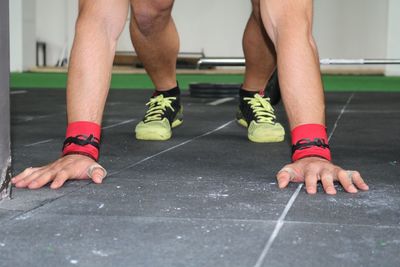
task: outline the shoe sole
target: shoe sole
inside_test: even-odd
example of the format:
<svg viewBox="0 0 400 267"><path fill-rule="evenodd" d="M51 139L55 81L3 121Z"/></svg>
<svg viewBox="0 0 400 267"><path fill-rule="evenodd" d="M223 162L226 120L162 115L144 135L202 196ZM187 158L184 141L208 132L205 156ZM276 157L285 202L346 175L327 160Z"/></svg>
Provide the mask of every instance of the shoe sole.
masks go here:
<svg viewBox="0 0 400 267"><path fill-rule="evenodd" d="M170 139L172 135L173 134L161 135L157 132L146 132L144 133L139 133L136 134L136 138L137 140L152 141L165 141Z"/></svg>
<svg viewBox="0 0 400 267"><path fill-rule="evenodd" d="M284 141L285 134L277 136L271 136L255 137L251 135L248 135L248 139L253 142L258 143L275 143ZM248 128L248 126L247 122L243 119L237 119L237 123L241 126Z"/></svg>
<svg viewBox="0 0 400 267"><path fill-rule="evenodd" d="M154 131L145 131L147 132L136 133L136 139L140 140L151 141L164 141L169 140L172 136L172 131L167 132L169 133L163 134L158 133L160 132ZM171 128L175 128L179 126L183 123L183 120L178 120L180 119L176 120L172 123Z"/></svg>
<svg viewBox="0 0 400 267"><path fill-rule="evenodd" d="M258 138L248 135L248 139L253 142L258 143L275 143L284 141L284 136L279 136L264 138Z"/></svg>

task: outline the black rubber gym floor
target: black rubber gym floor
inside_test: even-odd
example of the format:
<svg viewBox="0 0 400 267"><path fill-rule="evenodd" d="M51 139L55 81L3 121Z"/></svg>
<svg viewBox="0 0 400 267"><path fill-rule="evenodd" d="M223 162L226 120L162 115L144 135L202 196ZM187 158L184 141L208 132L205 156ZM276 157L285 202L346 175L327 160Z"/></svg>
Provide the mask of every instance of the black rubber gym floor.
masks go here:
<svg viewBox="0 0 400 267"><path fill-rule="evenodd" d="M278 190L274 174L290 159L289 135L285 142L273 144L253 144L246 139L246 130L238 126L233 119L236 111L236 100L215 102L210 105L215 99L195 99L184 95L185 120L182 126L174 130L173 138L165 142L145 142L135 140L133 132L136 124L142 117L150 91L112 90L105 112L101 163L108 169L110 175L101 186L84 181L75 181L56 191L46 188L34 191L13 189L13 199L0 204L0 266L11 266L207 266L400 266L400 93L327 93L327 121L334 161L346 168L359 170L370 185L370 191L353 195L346 193L339 187L338 196L326 196L320 187L316 196L307 195L302 185L293 184L287 190ZM64 90L21 90L12 92L12 144L15 174L26 167L42 165L59 157L66 124ZM288 130L283 109L280 105L276 110L280 119Z"/></svg>

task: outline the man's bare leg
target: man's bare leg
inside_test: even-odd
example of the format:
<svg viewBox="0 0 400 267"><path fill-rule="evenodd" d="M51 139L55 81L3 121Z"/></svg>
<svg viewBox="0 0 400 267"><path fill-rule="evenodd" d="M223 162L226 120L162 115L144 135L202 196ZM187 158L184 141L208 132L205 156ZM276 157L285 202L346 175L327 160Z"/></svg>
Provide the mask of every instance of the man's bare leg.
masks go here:
<svg viewBox="0 0 400 267"><path fill-rule="evenodd" d="M246 27L243 38L243 47L246 63L245 79L239 94L239 108L236 117L239 124L247 128L247 136L250 141L261 143L276 142L280 142L284 140L285 131L281 124L277 122L274 110L268 98L264 97L263 91L276 66L275 51L272 43L265 31L261 18L259 1L252 0L253 10Z"/></svg>
<svg viewBox="0 0 400 267"><path fill-rule="evenodd" d="M179 40L178 33L171 15L174 2L173 0L150 0L146 1L138 0L131 0L132 14L130 28L132 41L136 51L157 90L151 98L148 104L148 109L142 121L138 123L135 129L136 138L140 140L155 140L160 141L169 139L172 135L172 129L182 123L182 107L180 103L180 91L177 85L176 78L176 64L179 47Z"/></svg>
<svg viewBox="0 0 400 267"><path fill-rule="evenodd" d="M70 60L67 88L67 106L68 122L87 121L101 124L104 107L110 82L112 64L117 40L124 27L129 8L129 0L79 0L79 15L76 25L76 32ZM18 187L27 187L31 189L39 188L52 181L51 188L60 188L67 179L88 179L92 178L94 182L101 183L105 175L104 169L89 157L78 155L68 155L46 166L38 168L28 168L11 180Z"/></svg>
<svg viewBox="0 0 400 267"><path fill-rule="evenodd" d="M252 0L253 11L247 23L243 38L243 48L246 61L245 80L244 78L243 89L248 91L257 92L264 89L272 73L276 67L276 56L274 46L266 32L262 22L259 1L257 0Z"/></svg>
<svg viewBox="0 0 400 267"><path fill-rule="evenodd" d="M164 91L172 88L176 86L176 63L179 50L179 38L177 30L171 14L174 0L131 0L132 10L132 14L130 28L132 42L139 57L158 91Z"/></svg>
<svg viewBox="0 0 400 267"><path fill-rule="evenodd" d="M301 125L310 124L325 125L325 113L324 96L320 73L318 52L312 34L313 0L260 0L261 15L265 28L273 43L277 54L279 75L282 97L292 129ZM336 192L333 182L338 180L347 192L353 193L357 192L357 188L364 190L369 190L358 171L346 171L326 160L318 157L307 157L287 165L278 173L277 178L281 188L286 187L289 182L305 182L308 193L315 194L317 189L317 182L321 181L325 190L329 194L335 194Z"/></svg>

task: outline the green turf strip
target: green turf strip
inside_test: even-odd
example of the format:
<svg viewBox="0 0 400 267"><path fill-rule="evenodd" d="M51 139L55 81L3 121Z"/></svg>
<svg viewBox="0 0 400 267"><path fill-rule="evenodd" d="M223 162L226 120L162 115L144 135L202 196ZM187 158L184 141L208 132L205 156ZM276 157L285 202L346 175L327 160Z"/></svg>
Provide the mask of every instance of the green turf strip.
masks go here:
<svg viewBox="0 0 400 267"><path fill-rule="evenodd" d="M332 91L345 92L349 91L362 92L371 92L375 91L384 92L400 92L400 77L371 76L333 75L323 75L324 87L326 91ZM67 77L66 73L33 73L28 72L24 73L11 73L10 78L11 89L32 88L65 88ZM235 74L179 74L177 78L182 89L187 89L190 83L196 82L201 83L241 83L243 80L243 75ZM116 89L153 89L153 85L147 75L143 74L113 74L111 84L111 88Z"/></svg>

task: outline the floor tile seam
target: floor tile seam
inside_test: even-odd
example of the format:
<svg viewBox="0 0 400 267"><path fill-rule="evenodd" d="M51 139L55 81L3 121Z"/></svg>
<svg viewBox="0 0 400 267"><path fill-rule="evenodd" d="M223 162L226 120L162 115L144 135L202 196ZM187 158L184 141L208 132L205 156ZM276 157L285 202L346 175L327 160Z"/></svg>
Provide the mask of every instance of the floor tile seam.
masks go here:
<svg viewBox="0 0 400 267"><path fill-rule="evenodd" d="M228 181L230 184L249 185L247 186L254 185L260 185L260 182L264 182L262 181L245 181L247 180L239 181L232 180L228 178L226 179L228 180L213 179L209 179L202 177L202 179L200 180L187 180L183 179L181 180L167 179L157 180L156 183L166 183L179 182L183 182L188 184L197 183L204 183L217 182L221 184L221 185L225 185ZM123 177L113 176L114 177L109 180L114 182L112 183L114 184L107 183L107 185L113 185L113 184L117 185L117 179L121 179L119 181L125 181L127 180L137 182L148 181L148 179L146 178L127 178ZM275 189L279 189L277 183L273 183L270 188ZM270 184L268 181L265 183Z"/></svg>
<svg viewBox="0 0 400 267"><path fill-rule="evenodd" d="M29 213L32 213L39 209L52 203L53 202L58 200L71 194L80 190L86 186L92 183L92 182L76 187L75 189L68 192L55 198L53 198L46 200L42 202L38 205L28 210L24 210L23 212L8 219L9 220L11 221L20 216L22 216ZM12 201L11 199L10 201Z"/></svg>
<svg viewBox="0 0 400 267"><path fill-rule="evenodd" d="M275 208L280 208L281 206L284 210L285 207L285 204L273 203L263 203L265 207L267 204L267 206ZM182 198L181 201L186 201L187 204L187 201L195 199L200 199L204 200L204 197L199 197L197 198ZM210 202L217 199L212 198L212 200L210 197ZM229 199L224 197L224 198L222 199L227 200ZM178 206L178 208L182 208L182 206ZM219 200L218 202L221 204L222 204ZM231 203L233 202L229 202L228 204ZM100 204L105 204L106 203L102 203ZM213 202L214 203L218 201ZM98 203L99 205L100 203L100 202ZM242 202L243 204L243 201Z"/></svg>
<svg viewBox="0 0 400 267"><path fill-rule="evenodd" d="M277 222L275 227L274 230L266 243L264 248L257 260L254 266L255 267L261 267L266 259L267 255L275 240L278 236L285 222L286 215L289 213L290 209L295 201L296 201L297 197L298 196L303 184L300 184L295 192L294 192L281 216ZM346 109L349 105L355 94L356 93L352 93L349 97L341 110L341 111L336 120L330 134L329 133L328 142L330 141L338 125L340 120L345 112Z"/></svg>
<svg viewBox="0 0 400 267"><path fill-rule="evenodd" d="M315 222L305 221L289 220L285 220L285 224L297 224L314 225L318 225L337 226L341 226L345 227L349 226L354 227L363 227L374 228L381 229L379 228L386 229L399 229L400 231L400 222L399 225L381 225L367 224L345 223L325 222Z"/></svg>
<svg viewBox="0 0 400 267"><path fill-rule="evenodd" d="M166 221L179 221L179 222L183 221L187 222L194 221L202 222L200 221L211 222L225 222L246 223L258 223L263 224L268 223L273 224L277 222L277 220L269 219L246 219L224 218L220 218L216 217L212 218L192 217L177 217L155 216L142 216L120 215L93 214L88 215L88 214L81 215L77 214L60 213L54 212L47 213L42 213L41 215L51 216L70 217L78 218L82 217L91 218L122 218L129 219L148 220L161 221L159 222ZM15 219L24 214L21 214L13 217Z"/></svg>
<svg viewBox="0 0 400 267"><path fill-rule="evenodd" d="M24 210L16 209L9 208L3 207L1 207L1 202L0 204L0 212L7 212L11 211L12 212L24 212ZM5 201L12 201L10 200L2 200Z"/></svg>

